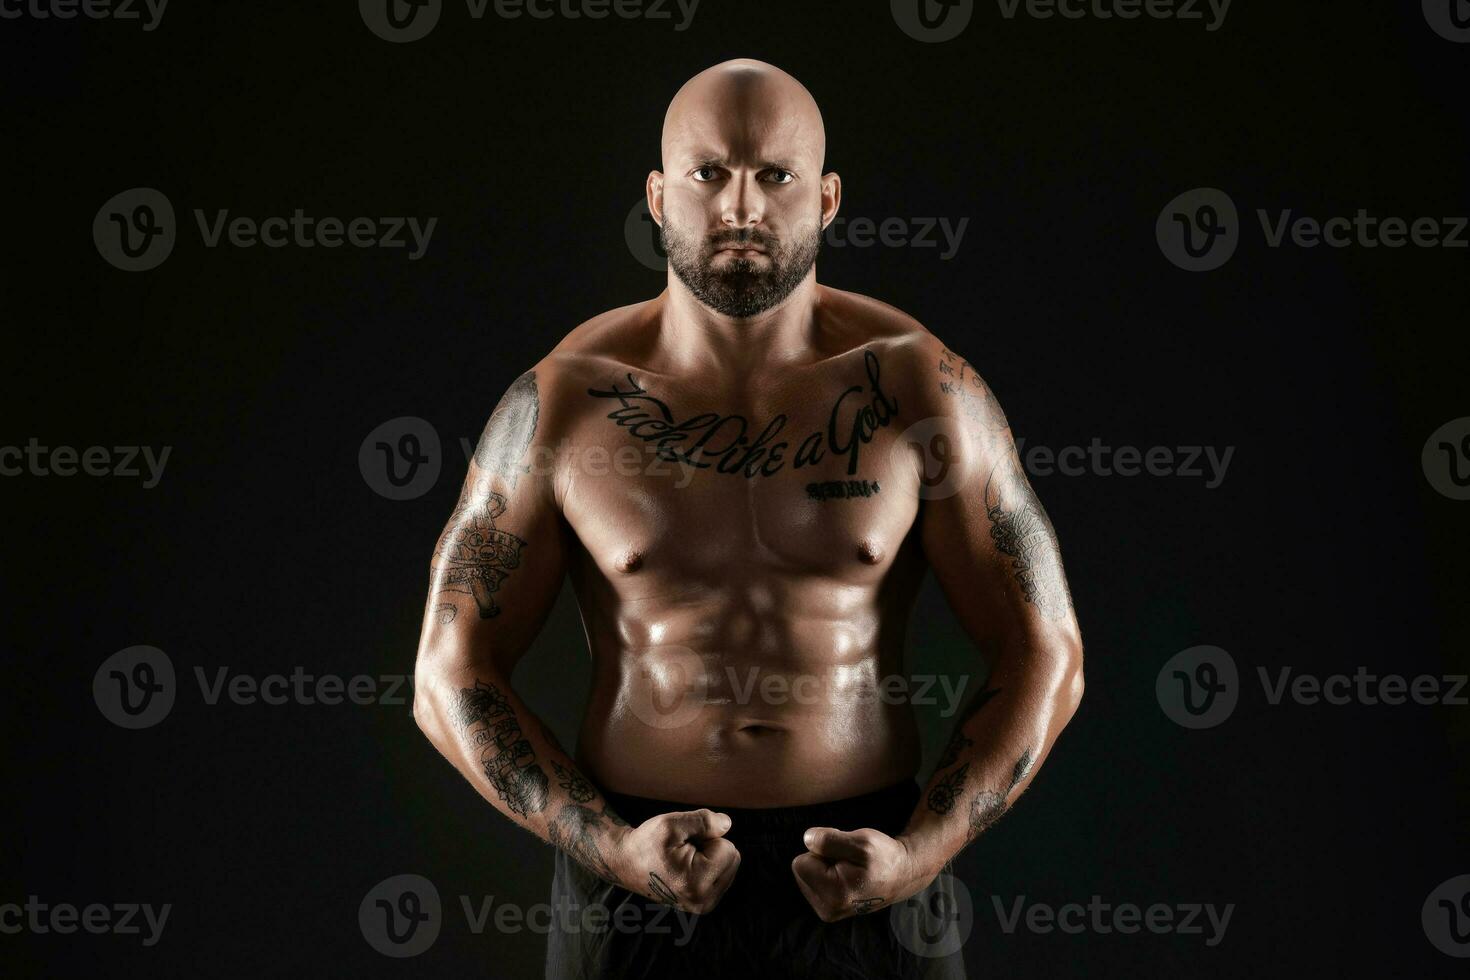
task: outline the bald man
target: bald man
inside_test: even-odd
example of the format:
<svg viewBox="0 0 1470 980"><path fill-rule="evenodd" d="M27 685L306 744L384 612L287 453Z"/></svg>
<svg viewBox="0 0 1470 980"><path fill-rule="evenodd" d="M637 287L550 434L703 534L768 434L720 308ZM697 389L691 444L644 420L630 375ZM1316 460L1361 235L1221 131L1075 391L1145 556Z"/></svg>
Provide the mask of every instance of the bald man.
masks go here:
<svg viewBox="0 0 1470 980"><path fill-rule="evenodd" d="M1021 469L1006 416L975 368L910 317L874 299L818 285L814 257L842 198L838 174L823 171L826 138L817 104L795 79L768 64L741 59L705 70L677 92L663 123L662 168L646 178L647 201L670 256L667 288L655 298L589 319L511 384L486 424L461 494L435 551L416 674L415 716L424 733L496 810L557 848L547 977L962 977L961 956L943 936L955 908L948 862L1002 815L1035 776L1082 696L1081 643L1053 527ZM901 697L905 630L924 571L931 569L978 652L968 698L928 785L915 781L922 751L911 704ZM561 747L512 685L513 669L541 627L568 575L584 621L594 677L574 756Z"/></svg>

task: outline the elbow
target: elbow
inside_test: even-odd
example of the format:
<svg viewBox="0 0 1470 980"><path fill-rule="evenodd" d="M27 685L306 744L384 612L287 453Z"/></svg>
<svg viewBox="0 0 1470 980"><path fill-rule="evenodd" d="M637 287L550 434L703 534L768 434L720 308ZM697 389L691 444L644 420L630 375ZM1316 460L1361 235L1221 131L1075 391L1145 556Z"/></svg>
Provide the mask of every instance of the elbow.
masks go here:
<svg viewBox="0 0 1470 980"><path fill-rule="evenodd" d="M1080 642L1073 645L1066 659L1059 696L1062 708L1068 720L1074 715L1080 706L1085 688L1082 648Z"/></svg>

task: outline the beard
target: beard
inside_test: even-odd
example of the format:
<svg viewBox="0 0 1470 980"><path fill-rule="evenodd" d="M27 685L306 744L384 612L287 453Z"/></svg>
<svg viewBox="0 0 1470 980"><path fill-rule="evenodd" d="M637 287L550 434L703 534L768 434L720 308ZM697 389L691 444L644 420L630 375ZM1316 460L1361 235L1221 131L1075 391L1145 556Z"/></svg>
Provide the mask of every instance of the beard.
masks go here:
<svg viewBox="0 0 1470 980"><path fill-rule="evenodd" d="M813 266L821 244L821 221L810 234L797 236L789 246L776 236L755 229L722 231L702 241L673 227L667 215L659 233L670 267L676 276L702 304L719 313L734 318L751 318L779 304L802 282ZM753 245L765 249L765 260L737 257L720 260L718 268L715 263L719 248L727 245Z"/></svg>

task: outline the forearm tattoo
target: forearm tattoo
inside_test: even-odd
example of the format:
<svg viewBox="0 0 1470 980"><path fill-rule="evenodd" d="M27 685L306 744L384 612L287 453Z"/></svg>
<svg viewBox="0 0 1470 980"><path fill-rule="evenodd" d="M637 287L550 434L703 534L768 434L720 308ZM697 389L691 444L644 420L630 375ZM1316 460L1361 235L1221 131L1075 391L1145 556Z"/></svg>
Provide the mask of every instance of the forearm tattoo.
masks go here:
<svg viewBox="0 0 1470 980"><path fill-rule="evenodd" d="M576 803L585 803L593 799L598 794L589 781L579 772L574 768L567 768L552 760L551 765L560 787L567 792L568 796Z"/></svg>
<svg viewBox="0 0 1470 980"><path fill-rule="evenodd" d="M1066 580L1055 530L1045 510L1031 488L1013 452L991 470L986 483L984 500L992 538L997 550L1009 559L1014 578L1020 587L1025 601L1034 605L1045 618L1054 621L1063 619L1072 608L1070 591Z"/></svg>
<svg viewBox="0 0 1470 980"><path fill-rule="evenodd" d="M964 750L974 743L964 735L963 729L966 723L972 718L994 697L1002 690L998 688L986 688L975 695L960 716L936 767L936 771L942 770L955 764Z"/></svg>
<svg viewBox="0 0 1470 980"><path fill-rule="evenodd" d="M615 884L617 879L601 853L598 838L606 834L609 829L603 814L576 803L563 805L555 818L548 825L548 838L551 844L561 849L596 875Z"/></svg>
<svg viewBox="0 0 1470 980"><path fill-rule="evenodd" d="M1001 690L997 688L988 688L977 693L959 718L936 767L936 774L958 763L961 756L974 742L963 733L964 725L988 703ZM949 814L963 792L970 764L966 762L947 775L931 789L928 798L928 807L938 814Z"/></svg>
<svg viewBox="0 0 1470 980"><path fill-rule="evenodd" d="M532 442L539 416L539 396L533 372L527 372L513 383L488 420L474 454L478 474L468 481L437 547L434 564L439 593L456 592L473 597L481 619L496 617L502 610L493 597L513 569L519 567L524 540L496 526L496 522L506 511L507 497L491 488L496 478L512 489L522 471L521 462ZM448 625L455 617L454 605L439 606L439 622Z"/></svg>
<svg viewBox="0 0 1470 980"><path fill-rule="evenodd" d="M545 810L548 800L548 780L536 759L533 745L524 735L508 699L496 686L477 679L473 687L459 690L455 713L460 727L479 752L478 757L488 780L511 811L524 817Z"/></svg>
<svg viewBox="0 0 1470 980"><path fill-rule="evenodd" d="M1007 810L1007 800L1010 794L1029 772L1033 763L1032 752L1028 747L1014 766L1010 782L1004 792L980 790L971 801L967 831L965 844L968 844L996 822Z"/></svg>

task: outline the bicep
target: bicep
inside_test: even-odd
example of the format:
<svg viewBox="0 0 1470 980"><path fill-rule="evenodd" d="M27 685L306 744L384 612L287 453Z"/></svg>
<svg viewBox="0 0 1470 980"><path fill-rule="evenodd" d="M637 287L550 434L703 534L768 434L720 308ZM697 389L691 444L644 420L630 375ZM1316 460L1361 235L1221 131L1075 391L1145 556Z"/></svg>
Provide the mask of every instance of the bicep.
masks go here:
<svg viewBox="0 0 1470 980"><path fill-rule="evenodd" d="M540 400L533 372L528 372L513 384L488 421L472 459L459 500L436 544L431 562L430 585L421 650L451 651L464 664L489 663L508 672L539 631L560 590L565 571L567 530L554 500L552 456L545 448Z"/></svg>
<svg viewBox="0 0 1470 980"><path fill-rule="evenodd" d="M957 478L946 483L947 493L924 502L920 515L922 545L937 580L968 632L976 638L1071 624L1072 610L1056 531L1022 468L1007 417L989 387L963 358L939 347L928 376L929 409L943 420L956 454Z"/></svg>

